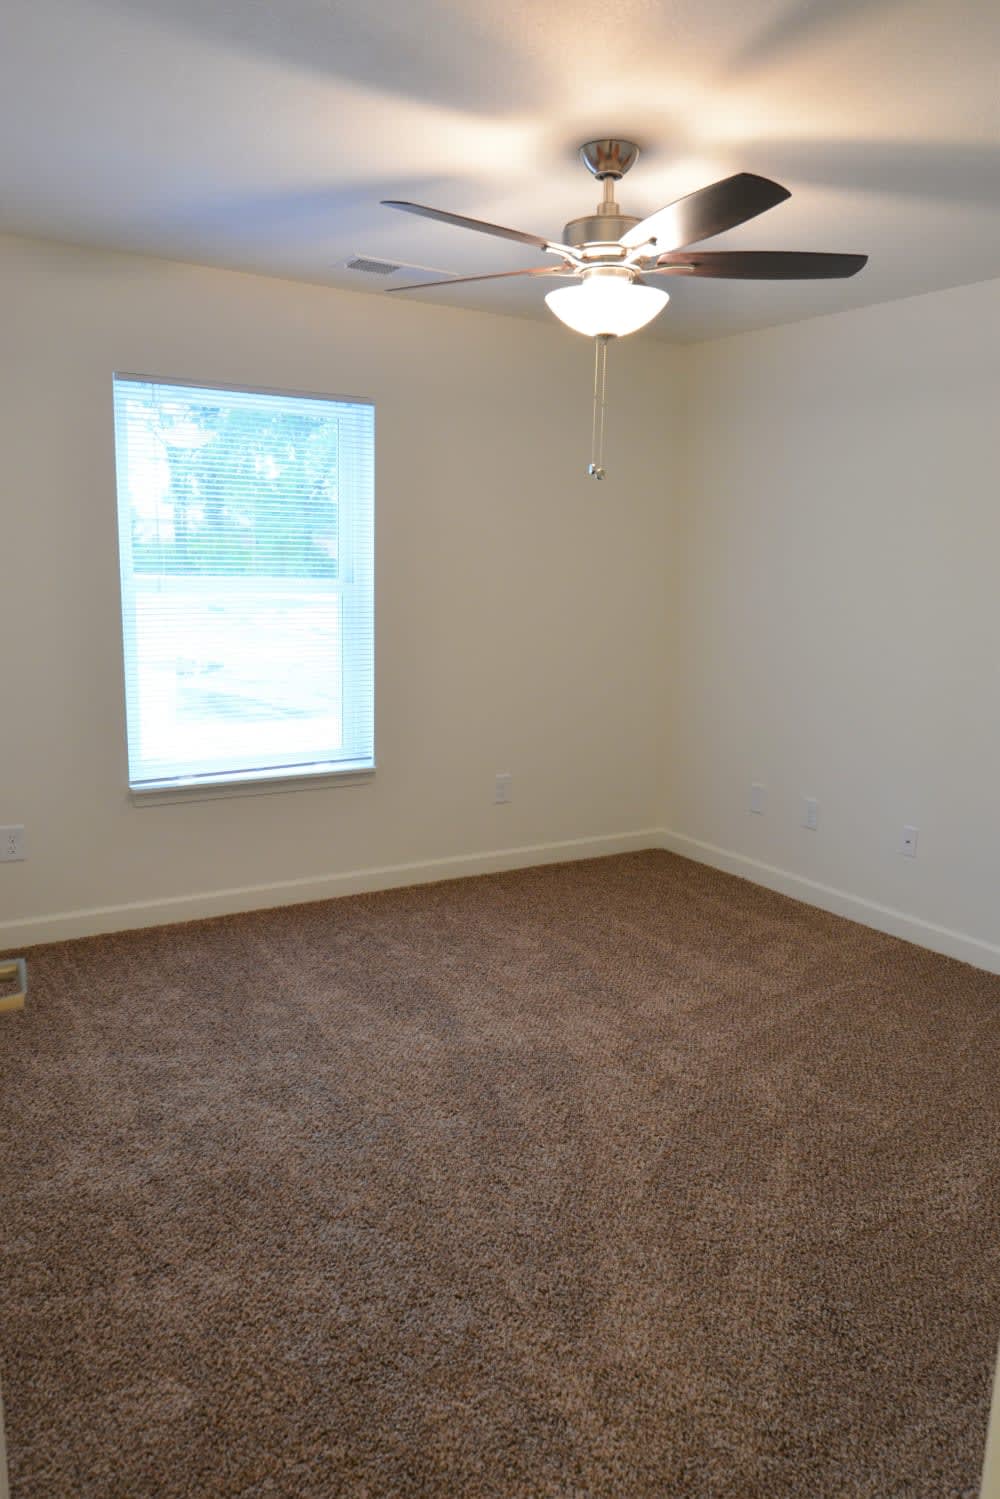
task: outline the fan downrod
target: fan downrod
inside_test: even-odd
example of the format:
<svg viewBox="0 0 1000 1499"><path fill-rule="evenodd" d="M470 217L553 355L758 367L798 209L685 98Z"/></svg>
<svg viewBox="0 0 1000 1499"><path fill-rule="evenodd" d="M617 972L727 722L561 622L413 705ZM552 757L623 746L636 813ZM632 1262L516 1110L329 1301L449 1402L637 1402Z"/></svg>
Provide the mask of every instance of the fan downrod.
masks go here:
<svg viewBox="0 0 1000 1499"><path fill-rule="evenodd" d="M620 180L634 164L639 155L639 147L631 142L614 139L603 139L586 142L579 149L579 156L592 175L599 180L611 179L615 181Z"/></svg>

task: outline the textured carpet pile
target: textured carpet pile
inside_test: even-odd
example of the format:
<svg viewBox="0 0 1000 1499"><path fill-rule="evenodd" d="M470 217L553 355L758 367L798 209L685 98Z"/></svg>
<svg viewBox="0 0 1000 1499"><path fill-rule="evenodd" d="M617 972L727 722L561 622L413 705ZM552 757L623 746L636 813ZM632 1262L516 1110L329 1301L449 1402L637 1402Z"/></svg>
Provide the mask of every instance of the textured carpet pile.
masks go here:
<svg viewBox="0 0 1000 1499"><path fill-rule="evenodd" d="M665 854L653 852L35 948L28 1011L0 1019L0 1370L6 1407L13 1499L605 1499L951 1499L976 1493L1000 1310L1000 980Z"/></svg>

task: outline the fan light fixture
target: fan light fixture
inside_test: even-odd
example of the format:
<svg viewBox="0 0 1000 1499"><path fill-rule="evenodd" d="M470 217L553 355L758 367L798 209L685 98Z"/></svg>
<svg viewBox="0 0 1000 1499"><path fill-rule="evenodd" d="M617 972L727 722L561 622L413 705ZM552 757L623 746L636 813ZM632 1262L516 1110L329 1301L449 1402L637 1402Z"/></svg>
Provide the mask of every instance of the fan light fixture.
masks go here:
<svg viewBox="0 0 1000 1499"><path fill-rule="evenodd" d="M598 267L584 272L580 284L558 288L546 294L545 301L556 317L576 332L593 337L604 335L620 337L633 333L649 323L663 308L669 300L668 294L660 289L637 284L628 269L613 267Z"/></svg>
<svg viewBox="0 0 1000 1499"><path fill-rule="evenodd" d="M391 293L518 277L570 277L580 284L560 287L544 297L551 312L569 328L595 340L593 444L589 475L603 480L607 346L611 339L636 332L654 319L670 298L648 282L648 277L673 276L775 281L853 276L866 265L867 256L857 254L768 251L701 251L697 246L752 219L789 198L788 188L752 173L738 173L672 202L641 219L623 212L615 199L616 183L631 169L640 153L635 143L613 137L588 141L578 151L585 168L602 184L602 198L594 212L566 223L560 241L404 200L382 200L387 207L529 246L556 258L547 264L388 288Z"/></svg>

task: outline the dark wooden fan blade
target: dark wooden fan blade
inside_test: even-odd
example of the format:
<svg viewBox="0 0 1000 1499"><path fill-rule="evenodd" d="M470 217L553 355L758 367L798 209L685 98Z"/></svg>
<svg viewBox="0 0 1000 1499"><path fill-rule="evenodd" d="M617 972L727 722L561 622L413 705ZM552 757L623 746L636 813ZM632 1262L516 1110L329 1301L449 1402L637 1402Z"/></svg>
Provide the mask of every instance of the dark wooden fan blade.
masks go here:
<svg viewBox="0 0 1000 1499"><path fill-rule="evenodd" d="M546 249L550 242L542 237L480 220L406 201L394 200L382 200L382 205L456 226L531 245L540 249Z"/></svg>
<svg viewBox="0 0 1000 1499"><path fill-rule="evenodd" d="M740 173L699 190L657 211L626 232L619 241L627 248L635 248L653 240L657 251L670 251L713 237L749 220L790 197L790 191L771 180L752 174Z"/></svg>
<svg viewBox="0 0 1000 1499"><path fill-rule="evenodd" d="M491 273L466 277L450 278L435 281L385 288L389 292L406 291L459 284L522 276L562 276L573 273L571 268L565 268L558 265L547 266L509 271L500 273Z"/></svg>
<svg viewBox="0 0 1000 1499"><path fill-rule="evenodd" d="M644 267L643 274L674 273L705 277L770 280L843 278L853 276L864 267L868 259L867 255L806 252L705 252L687 250L660 256L653 267Z"/></svg>

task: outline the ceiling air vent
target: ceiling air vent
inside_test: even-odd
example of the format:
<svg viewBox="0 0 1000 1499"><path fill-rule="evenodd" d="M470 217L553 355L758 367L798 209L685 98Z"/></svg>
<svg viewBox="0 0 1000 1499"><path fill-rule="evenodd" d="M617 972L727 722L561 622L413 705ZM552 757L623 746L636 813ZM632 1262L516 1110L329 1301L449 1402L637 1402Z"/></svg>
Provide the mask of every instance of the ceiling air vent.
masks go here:
<svg viewBox="0 0 1000 1499"><path fill-rule="evenodd" d="M456 274L451 271L415 265L403 262L388 261L375 256L356 253L340 263L336 269L352 273L352 278L370 278L374 284L370 289L390 290L396 287L417 285L449 278Z"/></svg>
<svg viewBox="0 0 1000 1499"><path fill-rule="evenodd" d="M401 269L400 264L388 262L365 256L357 255L345 261L345 268L352 271L377 276L391 276Z"/></svg>

